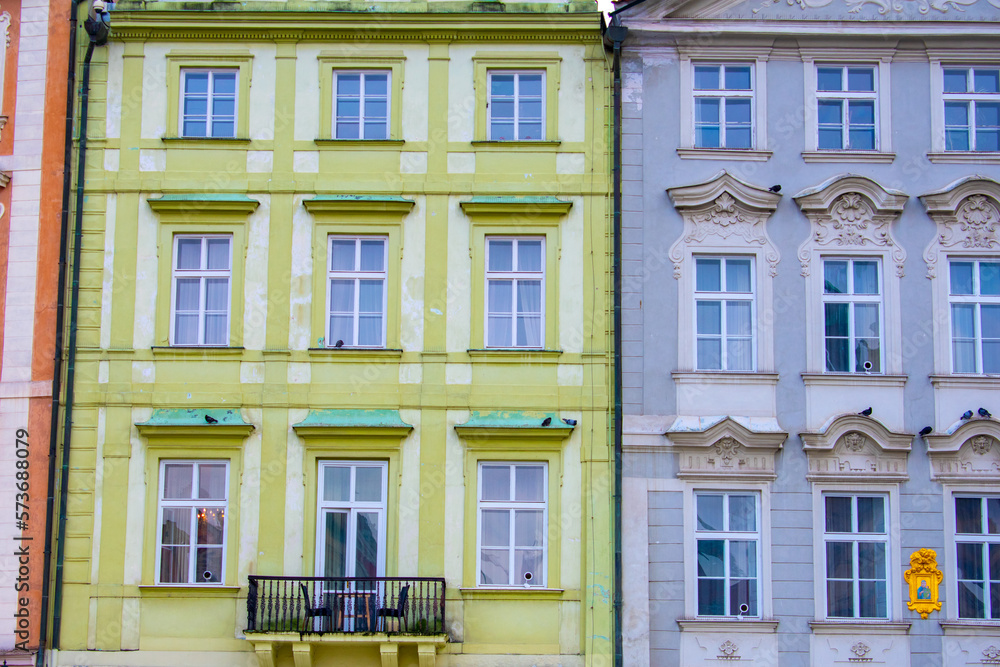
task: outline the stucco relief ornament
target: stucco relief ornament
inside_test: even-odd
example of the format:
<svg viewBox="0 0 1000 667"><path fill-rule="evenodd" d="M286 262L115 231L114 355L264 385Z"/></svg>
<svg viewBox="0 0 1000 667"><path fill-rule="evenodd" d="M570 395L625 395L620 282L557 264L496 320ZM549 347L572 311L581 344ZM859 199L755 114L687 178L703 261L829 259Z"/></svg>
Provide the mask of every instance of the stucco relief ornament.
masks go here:
<svg viewBox="0 0 1000 667"><path fill-rule="evenodd" d="M993 442L993 438L986 435L979 435L970 439L970 446L974 453L981 456L990 452Z"/></svg>
<svg viewBox="0 0 1000 667"><path fill-rule="evenodd" d="M724 465L728 466L732 465L732 460L740 455L741 444L731 437L724 437L714 444L715 452L722 460Z"/></svg>
<svg viewBox="0 0 1000 667"><path fill-rule="evenodd" d="M967 233L962 243L963 247L970 248L991 248L999 243L996 233L997 224L1000 219L997 211L984 195L975 195L965 200L958 213L958 218L961 230Z"/></svg>
<svg viewBox="0 0 1000 667"><path fill-rule="evenodd" d="M907 12L911 7L915 7L920 14L928 14L932 10L942 13L947 13L951 8L958 12L965 12L963 8L976 4L977 0L843 0L850 13L860 13L866 4L872 4L878 6L878 13L885 15L891 11L899 13ZM786 0L789 6L798 6L803 9L815 9L825 7L831 4L834 0ZM762 8L780 4L781 0L765 0L760 6L752 11L756 13ZM1000 7L1000 0L987 0L993 7Z"/></svg>
<svg viewBox="0 0 1000 667"><path fill-rule="evenodd" d="M849 661L859 662L862 661L869 661L872 659L866 657L871 650L869 646L858 640L849 650L854 654L855 658L849 658Z"/></svg>
<svg viewBox="0 0 1000 667"><path fill-rule="evenodd" d="M718 657L719 659L734 660L739 660L738 652L740 647L730 640L725 640L719 647L720 654Z"/></svg>
<svg viewBox="0 0 1000 667"><path fill-rule="evenodd" d="M867 240L865 232L872 220L872 212L858 193L848 193L841 196L834 204L831 210L831 215L834 220L833 228L840 231L835 239L838 245L855 245L864 246Z"/></svg>
<svg viewBox="0 0 1000 667"><path fill-rule="evenodd" d="M927 278L932 279L937 278L937 265L942 255L948 250L957 249L975 252L1000 248L1000 208L996 205L1000 195L1000 185L994 180L978 175L961 180L944 190L922 196L927 212L937 225L937 233L924 252L924 259L927 266Z"/></svg>
<svg viewBox="0 0 1000 667"><path fill-rule="evenodd" d="M844 444L847 449L854 452L861 452L866 444L867 439L863 434L856 432L849 432L844 437Z"/></svg>
<svg viewBox="0 0 1000 667"><path fill-rule="evenodd" d="M1000 664L1000 648L994 645L991 645L982 651L983 658L983 662L987 664Z"/></svg>

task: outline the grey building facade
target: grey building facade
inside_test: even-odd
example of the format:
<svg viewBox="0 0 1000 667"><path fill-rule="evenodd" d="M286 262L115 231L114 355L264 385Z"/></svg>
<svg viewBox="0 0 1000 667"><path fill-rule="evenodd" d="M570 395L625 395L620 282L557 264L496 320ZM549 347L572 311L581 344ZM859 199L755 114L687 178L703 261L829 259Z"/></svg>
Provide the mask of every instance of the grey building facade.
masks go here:
<svg viewBox="0 0 1000 667"><path fill-rule="evenodd" d="M750 1L645 0L616 15L629 30L623 45L623 163L624 645L626 664L827 666L861 663L916 667L1000 664L1000 421L1000 305L1000 3L995 0L754 0Z"/></svg>

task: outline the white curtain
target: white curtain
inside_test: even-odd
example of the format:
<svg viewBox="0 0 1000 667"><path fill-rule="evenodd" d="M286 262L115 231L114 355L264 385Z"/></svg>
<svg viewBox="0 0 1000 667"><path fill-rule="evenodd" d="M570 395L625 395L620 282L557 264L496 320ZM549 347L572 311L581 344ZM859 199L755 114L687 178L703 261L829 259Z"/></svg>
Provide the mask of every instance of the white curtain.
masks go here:
<svg viewBox="0 0 1000 667"><path fill-rule="evenodd" d="M522 346L537 347L541 346L541 281L530 281L520 280L517 285L518 301L518 336L517 345Z"/></svg>

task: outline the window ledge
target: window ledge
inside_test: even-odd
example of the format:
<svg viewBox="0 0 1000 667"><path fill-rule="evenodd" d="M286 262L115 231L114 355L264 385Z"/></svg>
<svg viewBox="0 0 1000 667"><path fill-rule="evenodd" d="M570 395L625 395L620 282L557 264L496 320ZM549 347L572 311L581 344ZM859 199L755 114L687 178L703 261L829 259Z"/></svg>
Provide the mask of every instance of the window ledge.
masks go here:
<svg viewBox="0 0 1000 667"><path fill-rule="evenodd" d="M964 388L973 389L1000 388L1000 376L994 375L960 375L956 374L946 375L939 375L935 374L928 377L935 388Z"/></svg>
<svg viewBox="0 0 1000 667"><path fill-rule="evenodd" d="M704 148L679 148L675 150L680 158L685 159L718 160L755 161L765 161L769 160L773 153L772 151L748 149Z"/></svg>
<svg viewBox="0 0 1000 667"><path fill-rule="evenodd" d="M382 140L360 139L345 139L323 138L317 138L313 141L319 146L349 150L362 148L369 149L375 148L394 149L401 147L405 144L405 140L388 139Z"/></svg>
<svg viewBox="0 0 1000 667"><path fill-rule="evenodd" d="M177 585L164 584L160 585L138 585L140 596L150 598L237 598L243 589L238 586L200 585Z"/></svg>
<svg viewBox="0 0 1000 667"><path fill-rule="evenodd" d="M244 347L208 346L152 346L151 351L155 359L180 360L216 358L233 359L243 357Z"/></svg>
<svg viewBox="0 0 1000 667"><path fill-rule="evenodd" d="M539 349L502 348L489 348L487 349L470 349L466 351L473 361L493 363L558 363L559 357L563 354L563 350Z"/></svg>
<svg viewBox="0 0 1000 667"><path fill-rule="evenodd" d="M837 620L813 621L808 623L814 634L852 635L857 634L881 634L904 635L908 633L912 623L906 622L898 622L879 620L848 619L843 621Z"/></svg>
<svg viewBox="0 0 1000 667"><path fill-rule="evenodd" d="M677 384L725 384L744 385L749 384L774 385L778 383L779 377L778 373L753 372L706 371L676 371L670 374Z"/></svg>
<svg viewBox="0 0 1000 667"><path fill-rule="evenodd" d="M861 373L802 373L801 376L806 386L817 385L862 386L878 385L903 387L908 379L908 375L867 374Z"/></svg>
<svg viewBox="0 0 1000 667"><path fill-rule="evenodd" d="M931 163L940 164L1000 164L1000 153L994 152L960 151L949 151L945 152L933 152L927 153L927 158Z"/></svg>
<svg viewBox="0 0 1000 667"><path fill-rule="evenodd" d="M995 637L1000 630L1000 621L989 620L961 619L957 620L940 621L939 623L946 636L988 636Z"/></svg>
<svg viewBox="0 0 1000 667"><path fill-rule="evenodd" d="M561 145L561 141L534 141L526 140L522 141L512 140L506 141L479 140L470 142L474 148L485 149L489 149L493 148L505 150L520 151L536 151L540 149L555 150Z"/></svg>
<svg viewBox="0 0 1000 667"><path fill-rule="evenodd" d="M887 152L856 150L818 150L802 152L801 156L806 163L835 163L844 162L877 163L888 164L893 162L896 157L895 153Z"/></svg>
<svg viewBox="0 0 1000 667"><path fill-rule="evenodd" d="M678 619L677 623L682 631L689 632L760 633L776 633L779 624L777 620L754 618L721 617L717 618Z"/></svg>
<svg viewBox="0 0 1000 667"><path fill-rule="evenodd" d="M520 600L536 598L541 599L560 599L564 597L564 589L512 587L508 588L459 588L462 598L469 599L498 600Z"/></svg>
<svg viewBox="0 0 1000 667"><path fill-rule="evenodd" d="M338 348L325 347L321 348L308 348L308 354L312 360L333 362L354 363L365 363L375 361L383 362L400 359L403 353L403 349L369 348Z"/></svg>
<svg viewBox="0 0 1000 667"><path fill-rule="evenodd" d="M222 148L234 146L245 146L251 144L251 138L217 137L171 137L160 137L163 143L178 147L187 148L205 148L209 147L214 148Z"/></svg>

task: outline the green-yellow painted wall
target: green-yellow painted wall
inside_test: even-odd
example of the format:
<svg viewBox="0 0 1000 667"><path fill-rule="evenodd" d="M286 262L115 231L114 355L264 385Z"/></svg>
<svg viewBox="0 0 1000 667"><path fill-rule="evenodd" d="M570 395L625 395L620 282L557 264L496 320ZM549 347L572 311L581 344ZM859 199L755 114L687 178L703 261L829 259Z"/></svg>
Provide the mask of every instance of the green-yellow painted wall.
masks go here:
<svg viewBox="0 0 1000 667"><path fill-rule="evenodd" d="M609 453L609 77L596 8L585 3L506 5L506 12L473 12L463 3L390 3L362 13L345 4L243 3L244 11L212 11L209 5L122 2L113 15L113 39L93 60L77 361L61 636L56 665L84 664L82 652L100 650L105 665L256 665L245 635L247 575L313 575L317 460L374 457L390 461L386 575L445 577L450 641L438 653L438 665L495 664L497 654L511 654L508 664L611 664L611 465ZM550 490L548 591L475 589L476 460L548 460ZM226 587L165 589L154 585L157 469L160 458L225 457L231 465ZM545 234L549 247L546 351L483 352L482 236L494 232ZM390 238L387 351L322 350L326 238L331 231L379 233ZM222 350L168 347L171 238L181 232L227 232L235 239L230 347ZM370 62L394 69L392 142L328 141L330 105L324 67ZM549 142L501 144L483 141L485 71L498 66L546 68ZM217 62L241 68L238 140L177 140L178 67ZM395 410L414 429L391 445L360 430L351 438L302 437L292 428L315 408L379 408ZM476 411L539 411L579 420L571 435L557 443L498 437L472 442L454 429ZM254 429L247 437L139 431L155 408L236 409ZM466 215L460 203L483 195L555 196L573 204L564 215ZM305 202L325 193L400 196L414 203L410 211L349 212L307 209ZM260 203L252 210L154 208L148 202L168 194L242 194ZM313 650L313 664L380 664L378 647L328 645ZM275 664L292 665L290 645L279 646ZM417 665L417 651L405 648L398 664Z"/></svg>

